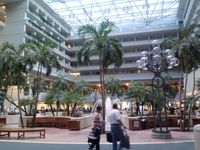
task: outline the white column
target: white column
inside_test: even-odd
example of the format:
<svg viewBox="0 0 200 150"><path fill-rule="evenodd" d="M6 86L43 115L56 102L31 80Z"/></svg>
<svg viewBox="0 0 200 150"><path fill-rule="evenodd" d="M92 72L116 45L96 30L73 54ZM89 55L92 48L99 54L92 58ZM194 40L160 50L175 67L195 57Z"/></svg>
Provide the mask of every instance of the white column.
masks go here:
<svg viewBox="0 0 200 150"><path fill-rule="evenodd" d="M195 146L195 150L200 150L200 124L196 125L194 127L194 136Z"/></svg>

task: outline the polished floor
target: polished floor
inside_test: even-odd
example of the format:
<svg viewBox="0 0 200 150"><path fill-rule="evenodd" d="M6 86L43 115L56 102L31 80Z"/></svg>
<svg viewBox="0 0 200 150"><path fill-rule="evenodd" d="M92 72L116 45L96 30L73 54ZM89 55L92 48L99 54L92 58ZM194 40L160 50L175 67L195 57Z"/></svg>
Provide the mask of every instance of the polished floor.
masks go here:
<svg viewBox="0 0 200 150"><path fill-rule="evenodd" d="M1 137L0 142L0 150L9 150L13 149L17 150L22 148L26 150L27 146L29 150L44 150L48 148L48 150L58 150L66 149L73 150L82 150L87 149L88 145L87 144L87 140L88 134L91 129L90 127L88 128L77 131L70 131L67 129L50 128L46 128L46 138L39 138L39 133L26 133L26 138L18 140L16 134L12 132L10 138L5 137ZM152 129L148 129L139 131L133 131L127 130L130 137L131 150L146 150L144 149L153 150L169 150L173 149L180 150L194 150L193 131L185 132L180 131L180 129L176 128L170 128L172 136L172 139L156 139L152 138ZM104 133L101 137L101 150L112 150L112 145L106 141L106 136ZM17 127L13 125L8 125L13 127Z"/></svg>
<svg viewBox="0 0 200 150"><path fill-rule="evenodd" d="M46 137L45 139L41 138L38 138L39 133L26 133L26 138L20 140L26 141L29 140L33 141L59 142L69 142L86 143L87 141L88 134L91 129L90 127L88 128L76 131L71 131L67 129L51 128L45 128L46 130ZM153 142L151 143L158 142L175 142L193 141L193 133L192 128L190 131L186 131L184 132L179 130L181 129L178 128L169 128L171 131L172 138L170 139L158 139L152 138L152 129L149 129L137 131L133 131L127 130L128 134L130 137L130 142L133 143L143 143L147 142L148 143ZM102 134L101 137L101 143L107 143L105 134ZM9 140L16 140L17 138L18 137L14 134L16 133L11 133L11 138L10 136ZM17 127L14 125L10 125L7 127ZM0 137L2 139L9 139L6 137Z"/></svg>

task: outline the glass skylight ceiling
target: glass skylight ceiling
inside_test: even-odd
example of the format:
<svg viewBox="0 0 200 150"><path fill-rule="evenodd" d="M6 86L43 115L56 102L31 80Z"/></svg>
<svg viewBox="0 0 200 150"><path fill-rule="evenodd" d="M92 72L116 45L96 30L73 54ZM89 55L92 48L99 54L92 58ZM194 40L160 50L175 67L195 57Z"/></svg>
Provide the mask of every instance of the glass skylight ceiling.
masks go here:
<svg viewBox="0 0 200 150"><path fill-rule="evenodd" d="M79 27L84 24L99 24L103 20L108 19L116 24L117 30L121 31L128 30L137 30L147 28L154 28L170 26L176 25L177 17L177 13L179 2L179 0L42 0L45 2L69 24L72 28L72 32L76 32Z"/></svg>

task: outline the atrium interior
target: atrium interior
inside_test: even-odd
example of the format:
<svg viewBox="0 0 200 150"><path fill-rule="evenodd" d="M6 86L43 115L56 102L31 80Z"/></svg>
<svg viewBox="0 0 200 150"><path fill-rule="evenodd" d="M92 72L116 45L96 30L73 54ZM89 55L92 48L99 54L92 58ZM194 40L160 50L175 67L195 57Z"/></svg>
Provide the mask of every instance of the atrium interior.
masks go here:
<svg viewBox="0 0 200 150"><path fill-rule="evenodd" d="M2 0L0 3L0 45L8 41L16 46L31 39L36 39L42 43L52 39L58 46L54 49L54 52L59 61L61 66L57 72L56 68L52 68L51 76L49 77L43 76L47 88L52 87L55 78L62 74L69 83L76 83L83 80L84 81L91 84L92 89L88 92L100 91L99 77L100 73L99 68L99 61L97 53L91 57L91 62L87 64L79 64L77 61L77 54L83 42L83 37L78 36L78 30L80 26L88 24L97 26L103 21L107 19L110 21L115 23L116 27L114 31L109 36L114 37L122 43L123 51L123 63L116 71L113 65L110 65L106 73L107 76L113 76L122 82L121 88L126 91L130 87L131 81L143 81L147 86L151 86L151 80L154 75L148 70L144 70L138 69L137 60L141 58L141 51L152 51L152 41L157 40L161 43L164 40L170 38L178 38L181 30L193 23L199 23L200 9L200 2L197 0L40 0L36 1L28 0ZM168 77L170 76L170 84L178 90L180 84L183 80L180 83L180 72L176 66L167 72L163 72L163 76ZM36 69L37 71L37 66L34 66L29 78L29 83L33 82ZM188 92L192 92L192 76L189 74ZM21 94L25 97L28 96Z"/></svg>

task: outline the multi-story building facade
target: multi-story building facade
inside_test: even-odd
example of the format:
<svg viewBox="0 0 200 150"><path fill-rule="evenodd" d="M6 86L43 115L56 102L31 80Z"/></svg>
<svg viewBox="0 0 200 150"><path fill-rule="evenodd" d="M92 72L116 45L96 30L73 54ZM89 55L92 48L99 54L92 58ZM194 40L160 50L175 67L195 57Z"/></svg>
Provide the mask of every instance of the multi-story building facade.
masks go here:
<svg viewBox="0 0 200 150"><path fill-rule="evenodd" d="M54 13L52 9L42 1L17 0L12 2L6 1L1 4L1 20L2 26L0 29L0 38L1 36L0 44L5 42L9 42L17 46L22 43L30 39L36 39L39 41L44 42L50 40L54 41L58 46L54 50L55 54L58 58L62 67L59 72L67 76L69 81L74 81L73 77L68 74L70 67L71 58L66 54L68 50L65 44L67 38L70 34L71 27L67 23ZM59 74L56 69L53 69L51 76L55 77Z"/></svg>
<svg viewBox="0 0 200 150"><path fill-rule="evenodd" d="M71 27L61 18L55 14L53 10L47 5L43 1L37 0L38 1L26 0L16 0L12 1L6 1L0 2L0 45L5 42L9 42L17 46L22 43L30 39L36 39L39 41L44 42L50 40L54 41L58 45L54 50L55 54L57 57L61 65L61 69L58 72L54 67L50 77L45 77L45 81L47 86L51 86L51 84L55 78L60 73L66 76L69 81L74 81L74 77L69 74L71 59L67 54L68 50L65 44L70 34ZM16 101L17 97L17 87L13 86L8 90L7 94L12 96ZM38 70L36 65L33 69L33 74L30 74L29 83L33 80L34 74L34 70ZM21 94L21 98L27 98L27 95L22 90ZM6 100L5 109L11 106ZM28 97L30 97L32 91L30 88ZM40 98L44 97L44 93L40 93Z"/></svg>
<svg viewBox="0 0 200 150"><path fill-rule="evenodd" d="M60 72L65 75L69 75L68 74L70 67L71 58L66 54L68 50L65 44L67 38L70 34L71 27L63 20L55 14L51 8L42 1L17 0L13 2L8 2L4 3L1 7L6 9L6 18L4 21L5 27L0 28L0 38L1 36L0 44L5 42L9 42L17 46L22 43L30 39L36 39L39 41L44 42L50 40L54 41L58 46L54 50L55 54L58 58L62 67L59 71ZM58 72L53 68L52 76L57 76ZM74 80L72 77L68 76L68 80Z"/></svg>
<svg viewBox="0 0 200 150"><path fill-rule="evenodd" d="M177 37L179 28L178 25L174 24L174 25L162 28L159 28L159 30L155 29L144 29L139 31L135 30L136 31L122 32L123 33L117 32L113 33L110 35L121 40L124 51L123 55L124 60L122 66L116 70L114 70L113 66L110 66L106 74L107 75L111 75L125 83L132 81L130 80L135 80L150 81L154 75L148 71L138 72L138 66L136 62L141 56L141 52L145 50L150 51L151 49L151 45L152 41L157 39L157 40L161 41L166 38L175 37ZM72 59L72 71L76 72L76 73L81 75L77 77L80 79L78 80L83 80L87 82L96 83L100 82L99 81L99 74L98 55L91 57L91 61L90 64L85 65L81 65L77 64L76 57L76 53L79 49L81 45L82 39L74 37L70 37L70 40L67 41L71 48L71 52L74 53ZM168 75L170 75L173 79L177 80L179 78L179 74L178 74L176 69L174 69L170 71ZM166 76L167 74L165 73L162 75Z"/></svg>

